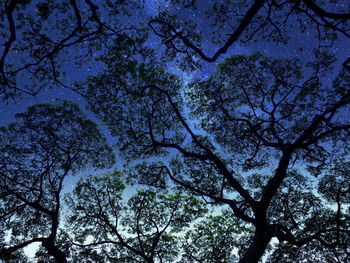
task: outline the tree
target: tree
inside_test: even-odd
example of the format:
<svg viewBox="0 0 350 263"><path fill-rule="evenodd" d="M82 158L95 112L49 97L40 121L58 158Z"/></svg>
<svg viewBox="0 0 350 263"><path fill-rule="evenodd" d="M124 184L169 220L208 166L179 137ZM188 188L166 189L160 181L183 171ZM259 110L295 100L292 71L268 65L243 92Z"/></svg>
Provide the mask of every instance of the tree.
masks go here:
<svg viewBox="0 0 350 263"><path fill-rule="evenodd" d="M181 262L188 263L225 263L234 262L237 260L234 251L243 246L246 245L246 239L245 235L250 233L251 229L245 229L237 220L230 211L224 211L214 215L210 215L196 223L189 231L187 231L183 239L183 250Z"/></svg>
<svg viewBox="0 0 350 263"><path fill-rule="evenodd" d="M178 191L173 191L153 189L140 189L127 201L123 194L126 187L123 182L121 172L115 171L114 173L97 176L89 176L77 184L73 195L67 198L71 213L67 225L73 236L74 244L79 252L77 259L81 262L145 262L149 263L162 262L175 262L178 256L178 235L186 229L192 221L202 215L206 210L202 203L193 196L185 195Z"/></svg>
<svg viewBox="0 0 350 263"><path fill-rule="evenodd" d="M250 45L255 42L268 41L285 44L289 41L293 42L288 50L294 50L293 46L298 44L300 39L309 38L309 42L300 47L309 51L324 47L328 48L350 36L349 27L350 14L348 1L340 0L324 2L307 0L293 1L260 0L220 1L183 1L175 0L163 2L152 8L160 10L154 14L146 9L150 2L134 0L112 1L70 0L60 1L50 0L30 1L7 0L1 2L0 9L2 36L0 63L0 93L4 101L25 94L35 95L44 88L58 86L72 89L78 92L77 86L82 79L70 73L73 69L83 75L94 75L95 58L107 57L114 41L128 42L122 50L131 50L137 47L137 53L141 53L145 49L154 48L146 40L148 31L155 36L160 38L165 47L160 52L157 45L154 51L162 54L165 61L176 61L184 68L189 69L203 64L200 62L215 62L237 44ZM345 54L341 59L348 70L350 61L349 55ZM214 54L208 54L209 50L215 50ZM315 45L309 44L315 41Z"/></svg>
<svg viewBox="0 0 350 263"><path fill-rule="evenodd" d="M340 160L328 167L319 182L316 195L314 190L309 183L306 177L296 173L287 179L284 184L288 186L288 190L281 191L277 194L281 197L273 206L273 211L284 215L287 227L286 234L289 235L290 230L293 230L293 235L299 238L294 241L294 247L287 243L280 243L269 259L270 262L296 262L304 260L315 262L347 262L350 257L350 251L348 246L350 234L349 221L349 214L343 206L347 206L350 200L348 194L350 185L347 180L349 164L347 160ZM300 219L305 218L303 223ZM303 246L302 250L298 249Z"/></svg>
<svg viewBox="0 0 350 263"><path fill-rule="evenodd" d="M98 130L96 124L87 119L76 105L63 100L54 105L50 104L40 104L30 107L27 111L16 116L17 122L1 129L0 150L0 224L5 234L1 239L0 259L9 260L30 244L37 242L45 249L47 254L54 258L58 262L67 262L68 255L59 244L58 240L64 235L64 231L60 226L60 222L62 210L62 191L66 178L87 168L101 168L111 166L114 161L114 156L105 139Z"/></svg>
<svg viewBox="0 0 350 263"><path fill-rule="evenodd" d="M274 213L274 202L281 202L284 197L279 195L280 188L291 178L294 169L322 177L327 167L340 157L349 154L348 135L350 124L346 114L349 110L350 96L349 73L343 69L330 85L323 84L323 78L329 74L332 61L324 59L304 70L311 75L305 76L302 62L297 60L286 60L267 58L257 53L250 56L235 56L225 60L208 80L197 80L182 89L178 78L150 65L141 65L133 67L126 81L113 73L119 68L115 65L98 77L91 79L90 87L86 92L90 107L109 127L113 135L117 136L122 154L132 160L136 160L163 157L164 161L142 166L140 176L148 176L143 181L153 184L167 177L180 186L205 198L210 202L229 206L237 219L252 226L254 230L248 249L242 255L240 262L259 262L273 237L290 245L299 246L315 243L323 248L342 247L347 238L334 238L349 234L348 225L338 223L347 221L343 207L334 217L326 206L321 206L319 201L313 201L311 207L317 210L316 218L330 218L316 231L308 229L309 215L304 211L298 220L293 219L297 227L290 225L285 219L285 214L294 217L293 212ZM300 196L308 197L308 193L299 192ZM264 175L264 180L258 180L259 174ZM326 242L325 233L332 241ZM345 198L338 202L348 202ZM300 205L292 200L294 206ZM169 156L167 161L163 156Z"/></svg>
<svg viewBox="0 0 350 263"><path fill-rule="evenodd" d="M129 36L124 34L124 28L127 27L129 35L134 35L135 42L142 33L137 31L138 35L133 34L138 27L134 25L130 26L120 24L119 19L129 16L131 11L139 7L138 1L124 1L118 2L108 1L99 1L95 4L92 0L80 1L73 0L61 1L44 0L40 1L26 1L11 0L2 2L0 8L2 35L2 45L0 61L0 92L3 100L8 100L24 94L35 95L44 88L58 86L75 90L73 81L79 81L70 72L74 71L79 72L88 63L93 64L94 58L98 54L102 54L106 44L119 39L127 40ZM25 79L31 79L30 83Z"/></svg>
<svg viewBox="0 0 350 263"><path fill-rule="evenodd" d="M188 1L170 0L154 14L147 13L147 0L140 5L138 1L58 1L52 0L28 1L8 0L0 3L0 14L3 40L0 61L0 94L2 100L8 101L24 93L34 95L44 88L58 86L72 89L87 99L89 106L108 126L113 135L117 137L121 152L126 159L147 162L135 167L142 182L158 186L168 185L166 178L190 192L202 196L207 202L229 206L241 226L254 229L248 250L240 250L241 262L257 262L262 256L272 238L278 238L281 244L270 259L275 261L291 246L302 246L292 258L297 258L318 246L322 247L323 258L329 258L327 252L339 260L346 260L347 250L343 248L348 232L348 219L344 212L348 198L343 188L333 194L326 185L339 184L324 176L327 167L348 153L348 123L345 115L349 110L350 59L348 54L336 50L349 40L349 2L345 0L323 1L300 0ZM320 182L319 197L308 191L292 191L309 199L302 214L287 207L301 204L279 192L290 177L305 171L325 180ZM231 57L235 45L245 45L253 49L263 49L270 41L283 47L288 53L303 58L315 52L308 64L297 60L270 59L258 54ZM319 229L310 223L307 210L317 218L327 218ZM201 76L188 85L182 81L182 72ZM320 203L332 203L338 208L336 213ZM211 69L216 66L205 62L221 62L214 75ZM285 210L274 213L275 204L282 204ZM342 67L332 63L337 59L341 61ZM164 162L151 162L156 158L163 158ZM293 47L300 42L299 50ZM12 209L6 206L5 214ZM4 253L14 250L7 247ZM204 75L212 75L208 80ZM205 69L203 73L196 68Z"/></svg>
<svg viewBox="0 0 350 263"><path fill-rule="evenodd" d="M289 41L293 41L293 45L299 45L295 39L300 34L305 38L312 37L317 43L309 49L332 46L339 37L349 38L349 22L350 16L348 3L344 1L335 1L331 3L310 1L269 1L263 0L241 1L208 1L205 5L200 1L176 1L171 3L179 5L182 15L170 8L149 21L149 25L154 33L161 38L171 53L183 54L188 63L197 61L193 55L207 62L215 62L228 51L235 44L250 44L257 41L264 41L287 44ZM199 15L200 19L185 19L189 10L193 11L193 17ZM213 49L211 44L207 49L208 42L217 46L213 54L206 54ZM343 64L349 69L349 57ZM205 13L206 17L204 21L200 13ZM301 48L308 48L304 44Z"/></svg>

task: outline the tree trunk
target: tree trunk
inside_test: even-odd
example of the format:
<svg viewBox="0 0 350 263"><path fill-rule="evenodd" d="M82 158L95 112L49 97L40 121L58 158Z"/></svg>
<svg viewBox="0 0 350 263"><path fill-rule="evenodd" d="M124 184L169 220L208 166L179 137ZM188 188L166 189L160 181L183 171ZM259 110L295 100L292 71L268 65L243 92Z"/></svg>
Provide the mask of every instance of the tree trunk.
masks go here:
<svg viewBox="0 0 350 263"><path fill-rule="evenodd" d="M58 263L67 263L66 255L58 248L53 244L50 242L43 242L42 244L47 250L48 254L49 254L54 257L55 261Z"/></svg>
<svg viewBox="0 0 350 263"><path fill-rule="evenodd" d="M259 262L259 261L263 255L268 245L271 240L273 235L273 231L268 228L264 231L260 231L256 230L253 240L245 254L240 260L239 263L255 263Z"/></svg>

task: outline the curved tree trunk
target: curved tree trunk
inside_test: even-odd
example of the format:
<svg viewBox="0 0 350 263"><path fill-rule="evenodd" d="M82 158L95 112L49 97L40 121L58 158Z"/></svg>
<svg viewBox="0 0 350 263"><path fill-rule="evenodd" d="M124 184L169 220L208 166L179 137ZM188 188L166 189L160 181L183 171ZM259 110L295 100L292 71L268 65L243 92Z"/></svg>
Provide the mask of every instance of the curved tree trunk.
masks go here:
<svg viewBox="0 0 350 263"><path fill-rule="evenodd" d="M50 242L43 242L42 244L47 250L48 254L49 254L54 257L54 258L57 263L67 263L66 255L58 248L53 244Z"/></svg>
<svg viewBox="0 0 350 263"><path fill-rule="evenodd" d="M273 232L272 229L268 228L263 231L256 230L253 240L245 254L240 260L239 263L258 263L261 258L266 250L267 247L273 236Z"/></svg>
<svg viewBox="0 0 350 263"><path fill-rule="evenodd" d="M259 262L265 251L274 234L275 229L271 226L268 225L268 222L266 212L271 201L275 195L278 189L287 175L287 171L290 160L292 154L292 150L284 150L284 151L275 174L272 179L270 179L262 194L262 198L258 205L254 209L256 228L253 240L245 254L240 260L239 263L255 263Z"/></svg>

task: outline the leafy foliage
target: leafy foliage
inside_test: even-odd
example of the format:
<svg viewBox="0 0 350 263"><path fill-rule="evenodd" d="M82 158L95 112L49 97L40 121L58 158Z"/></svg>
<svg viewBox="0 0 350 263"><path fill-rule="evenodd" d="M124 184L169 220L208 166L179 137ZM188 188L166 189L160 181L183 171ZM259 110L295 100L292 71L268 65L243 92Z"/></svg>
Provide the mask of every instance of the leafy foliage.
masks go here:
<svg viewBox="0 0 350 263"><path fill-rule="evenodd" d="M126 187L122 181L122 176L119 171L99 177L91 175L78 183L73 194L67 198L71 213L67 225L74 237L79 255L76 259L89 258L97 262L175 262L178 255L178 235L186 229L192 221L202 215L207 210L195 196L186 195L178 191L170 192L166 190L158 191L150 189L138 190L126 201L122 194ZM131 195L128 191L125 195Z"/></svg>
<svg viewBox="0 0 350 263"><path fill-rule="evenodd" d="M239 248L247 244L243 241L247 241L247 233L249 236L249 229L245 229L241 223L237 221L235 217L233 217L230 211L225 211L221 214L208 216L195 224L192 229L187 232L184 238L183 245L184 250L181 261L186 263L195 262L212 263L217 262L228 263L237 261L237 258L234 252Z"/></svg>
<svg viewBox="0 0 350 263"><path fill-rule="evenodd" d="M17 122L1 130L0 181L0 223L2 228L8 231L10 241L6 243L3 236L1 241L2 245L1 257L6 257L15 251L35 242L40 242L47 252L61 262L66 262L65 256L59 250L56 243L58 234L60 235L59 221L61 217L61 194L66 177L88 168L100 168L107 167L113 164L114 158L112 151L108 146L106 140L98 130L95 124L86 118L76 105L63 100L54 105L50 104L41 104L32 106L25 112L17 115Z"/></svg>
<svg viewBox="0 0 350 263"><path fill-rule="evenodd" d="M100 177L88 177L82 180L69 200L72 211L69 226L76 240L72 243L68 233L59 227L61 216L61 192L66 177L88 168L103 168L112 165L114 155L96 126L83 115L75 105L65 102L54 105L44 104L30 107L27 112L18 115L18 122L0 130L0 225L7 231L0 234L0 257L10 261L27 260L20 249L32 243L39 241L42 245L36 256L41 261L67 262L67 258L77 262L134 261L156 262L195 261L227 262L237 260L241 263L259 261L263 256L272 262L289 261L349 262L349 218L347 214L349 199L348 175L350 91L350 56L337 50L345 49L349 37L349 1L275 0L202 1L184 0L157 1L150 7L147 1L40 0L36 1L7 0L0 3L0 25L3 42L0 49L0 100L8 102L25 94L35 95L42 90L57 86L73 90L85 98L88 106L108 127L122 156L132 167L128 180L156 187L140 191L126 203L122 194L124 186L118 172ZM203 219L204 227L193 221L205 211L197 197L214 206L227 206L231 212ZM275 45L284 58L273 58L251 52L247 55L233 55L244 46L250 50L265 49L267 43ZM222 236L232 241L216 254L210 252L222 244ZM279 240L271 254L266 254L273 237ZM183 72L194 77L188 82L180 77ZM196 231L184 232L191 223ZM293 54L303 60L285 59ZM186 252L181 256L177 246Z"/></svg>
<svg viewBox="0 0 350 263"><path fill-rule="evenodd" d="M225 60L208 80L197 80L182 89L169 89L173 80L173 86L178 87L178 81L166 74L159 74L156 80L152 79L132 77L132 85L116 83L116 90L98 82L99 77L92 79L94 89L87 89L89 105L119 138L120 150L132 160L145 160L148 164L142 163L135 166L133 174L139 177L141 182L164 187L166 175L174 183L190 192L201 196L209 203L228 205L236 217L256 228L248 250L241 250L241 262L254 262L262 256L272 237L277 237L281 243L285 241L297 246L315 242L327 247L322 240L324 232L333 231L347 235L348 231L344 224L341 228L337 220L344 216L342 211L335 217L330 216L331 212L324 204L327 200L319 198L312 188L306 187L308 181L299 173L305 166L313 175L323 175L334 160L349 153L348 134L350 124L344 114L349 111L349 88L338 83L346 83L349 74L343 70L330 86L323 81L326 74L331 72L329 60L324 61L317 67L312 66L303 72L304 65L300 61L268 58L259 54L248 56L234 56ZM331 218L328 223L316 229L308 223L323 218ZM149 157L164 156L171 156L166 160L152 163ZM135 67L136 72L143 72L144 65ZM107 71L108 79L113 80L113 71ZM343 241L337 240L333 246L342 246ZM291 208L283 207L280 202L287 202ZM287 197L281 191L292 192ZM126 109L116 105L130 105ZM293 188L293 184L300 185L300 189ZM104 73L100 78L107 78Z"/></svg>
<svg viewBox="0 0 350 263"><path fill-rule="evenodd" d="M310 0L294 1L257 0L223 1L163 1L145 2L134 0L112 1L108 0L98 1L85 0L59 1L54 0L24 1L9 0L0 3L0 19L1 35L3 40L0 59L0 92L2 100L8 100L24 94L36 95L40 91L49 87L60 86L78 91L86 76L95 76L97 64L100 68L104 64L103 60L112 52L123 52L125 61L135 57L127 55L136 50L136 56L154 53L159 54L151 59L153 64L156 60L160 63L174 62L184 70L194 70L202 65L202 61L215 62L237 45L253 46L257 43L274 43L286 45L289 41L288 49L295 51L304 57L314 51L318 54L324 50L334 46L349 38L349 2L344 0L314 2ZM163 48L150 45L156 38L162 40ZM115 50L111 48L115 42L124 43L121 49ZM348 71L350 59L345 57L343 64Z"/></svg>

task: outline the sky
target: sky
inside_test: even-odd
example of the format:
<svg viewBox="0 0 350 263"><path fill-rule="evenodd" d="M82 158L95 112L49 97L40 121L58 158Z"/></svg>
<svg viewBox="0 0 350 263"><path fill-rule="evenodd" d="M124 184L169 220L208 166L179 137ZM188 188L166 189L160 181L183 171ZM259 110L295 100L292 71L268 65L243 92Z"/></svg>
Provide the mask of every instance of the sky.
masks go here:
<svg viewBox="0 0 350 263"><path fill-rule="evenodd" d="M220 57L216 63L202 63L202 68L192 72L187 72L181 71L176 63L169 63L167 70L177 75L187 83L196 78L206 79L214 72L217 65L227 57L236 54L251 54L258 51L268 56L273 56L285 58L296 57L304 61L306 61L312 58L310 47L314 47L314 43L315 39L309 33L301 34L298 29L291 32L291 39L288 43L284 45L263 41L247 45L242 45L238 42L231 46L228 52ZM23 111L29 106L40 103L53 102L57 99L67 99L77 103L90 119L96 122L103 133L112 145L116 141L111 137L107 127L90 112L86 108L86 102L81 96L68 88L60 86L55 86L52 88L42 90L37 96L29 96L25 95L21 98L13 100L5 101L0 103L0 126L5 126L14 121L15 114ZM200 1L199 9L195 12L189 11L183 12L183 10L172 5L170 0L145 0L140 2L144 5L142 9L131 15L131 17L121 18L124 23L138 23L142 20L146 21L150 17L155 16L163 10L167 9L185 19L189 17L199 23L199 29L204 31L203 39L209 39L209 30L205 30L210 26L211 22L206 19L205 11L208 4L208 0ZM61 80L65 83L73 82L71 80L84 80L89 74L99 72L102 70L100 63L96 62L89 60L79 68L73 68L69 61L63 65L63 69L68 73ZM349 42L345 40L338 41L331 50L337 57L342 58L350 53ZM161 50L163 46L159 38L151 34L147 44L152 48ZM218 49L219 45L215 44L208 40L204 40L204 49L207 54L212 54ZM16 56L9 57L10 62L18 63L21 58L21 54L16 54ZM68 55L72 56L76 53L80 53L84 54L85 50L76 50L73 48L68 51ZM49 27L47 33L55 38L55 31ZM117 167L122 169L122 161L117 159ZM24 83L31 84L31 80L29 79L21 79ZM40 1L32 1L33 7ZM37 12L37 8L32 8L30 12ZM54 24L54 20L50 20L47 25ZM342 63L342 59L339 59L338 65ZM299 51L301 46L304 51ZM104 17L103 12L100 17ZM99 56L94 53L93 56Z"/></svg>
<svg viewBox="0 0 350 263"><path fill-rule="evenodd" d="M250 54L258 51L269 56L283 57L286 58L295 56L302 60L311 59L309 47L314 47L315 40L312 35L305 34L301 34L298 29L291 33L291 40L285 45L278 44L262 41L244 46L237 43L232 46L227 53L220 57L216 63L203 63L203 68L195 72L190 73L186 72L181 72L176 64L173 63L168 66L168 70L178 74L183 78L190 80L198 76L203 77L207 77L214 72L216 65L226 57L236 54ZM69 99L79 104L83 108L85 107L83 98L70 90L57 85L51 89L45 89L36 96L24 96L20 99L0 103L0 112L1 116L0 123L1 127L12 121L16 113L22 111L30 105L38 103L53 101L58 98L63 99ZM206 29L210 25L208 20L205 19L205 12L208 0L200 1L200 8L195 12L189 12L185 13L177 7L178 9L172 5L170 0L146 0L140 1L143 5L142 10L125 19L123 19L131 24L137 22L141 19L146 19L151 16L156 16L158 13L166 8L179 15L186 17L192 17L192 19L199 22L199 29ZM67 63L62 67L69 73L64 77L66 81L73 79L83 80L92 72L99 72L101 69L101 64L91 61L78 69ZM350 51L348 41L344 38L337 42L331 51L337 56L341 58L348 55ZM207 40L204 43L204 49L208 54L212 54L218 49L219 45L216 45ZM152 34L148 43L153 48L162 48L162 44L159 39ZM16 56L10 57L9 62L15 61L22 56L17 54ZM72 55L77 52L82 52L74 49L69 51ZM55 34L55 31L49 29L50 34ZM297 50L299 47L303 47L303 51ZM23 81L30 83L30 78ZM33 5L39 1L32 1ZM208 38L204 33L204 39ZM30 12L35 12L35 8ZM340 59L339 63L343 63Z"/></svg>
<svg viewBox="0 0 350 263"><path fill-rule="evenodd" d="M225 55L224 55L215 63L203 63L203 68L194 72L184 72L179 69L177 65L173 63L169 65L167 70L178 75L188 83L195 78L208 78L215 70L218 63L228 57L234 54L251 54L258 51L266 55L286 58L295 57L295 56L304 61L311 59L310 50L316 40L311 35L301 34L297 29L291 33L291 41L285 45L262 42L246 45L234 44ZM16 113L22 112L29 106L40 103L55 102L56 99L68 99L76 103L80 106L90 119L98 123L100 129L107 138L111 144L115 143L115 139L111 137L107 127L90 112L86 108L86 103L80 95L69 89L58 86L56 86L51 89L45 89L35 96L24 96L15 100L11 100L0 103L0 127L15 121L14 117ZM144 6L141 12L132 15L129 19L131 24L147 17L156 15L165 8L174 8L173 12L186 17L191 16L192 19L200 23L200 28L205 31L209 24L205 19L205 15L204 11L209 0L201 1L202 4L196 13L182 13L182 9L177 9L171 5L171 1L167 0L143 0ZM64 80L83 80L92 72L97 72L101 71L101 64L93 61L83 65L80 69L72 69L69 63L63 65L64 69L67 73ZM340 59L337 63L337 67L342 63L342 59L350 55L350 46L349 41L345 38L341 38L331 50ZM152 48L161 49L162 45L161 41L156 37L151 35L150 39L148 43ZM204 48L209 54L213 54L219 46L208 41L204 41ZM68 192L73 188L77 178L70 177L66 182L67 188L64 190ZM21 54L8 58L16 64L21 57ZM122 169L123 161L118 158L116 167ZM53 35L56 33L53 26L48 32ZM77 52L82 52L73 49L71 55ZM31 79L22 80L30 84ZM298 50L299 47L303 47L303 51ZM33 8L31 12L37 12ZM31 2L34 4L39 0Z"/></svg>
<svg viewBox="0 0 350 263"><path fill-rule="evenodd" d="M303 61L306 61L312 58L310 47L314 47L315 40L310 33L302 34L297 29L291 32L291 39L288 43L283 45L264 41L261 41L247 45L242 45L238 42L231 46L228 52L220 57L216 63L202 63L203 67L193 72L187 72L181 71L176 63L169 63L167 70L177 75L187 83L196 78L207 78L214 72L217 65L227 57L236 54L251 54L258 51L268 56L273 56L285 58L297 57ZM96 122L111 144L114 144L114 138L111 137L107 127L90 112L86 108L86 102L81 96L68 88L60 86L55 86L52 88L42 90L37 96L29 96L25 95L18 99L0 102L0 126L5 126L14 121L15 114L23 111L29 106L39 103L53 102L57 99L68 99L78 104L87 115L91 119ZM199 29L204 31L204 39L208 39L209 35L207 28L209 28L211 22L206 19L205 11L210 0L200 1L199 9L195 12L189 11L183 12L183 10L172 5L170 0L146 0L140 1L143 5L142 10L132 14L130 17L120 19L126 23L138 23L142 20L147 21L151 16L155 16L165 8L185 19L189 17L199 23ZM73 68L69 61L62 66L67 73L61 80L66 84L73 80L84 80L89 74L99 72L102 70L100 63L96 62L89 60L79 68ZM346 38L338 40L331 50L337 57L341 58L338 62L338 67L342 62L342 58L347 56L350 52L350 46ZM163 46L159 38L151 34L147 44L152 48L161 50ZM218 49L219 45L215 44L208 40L205 40L203 47L207 54L212 54ZM16 54L16 56L9 57L10 62L18 63L19 59L22 59L21 54ZM76 50L73 48L68 51L68 55L72 56L76 53L80 53L84 54L85 50ZM31 79L27 78L19 80L27 84L31 85ZM55 38L55 31L49 28L47 33ZM117 160L118 167L121 168L121 161ZM30 12L37 12L37 8L33 8ZM50 20L48 25L53 24L55 20ZM32 1L33 6L40 1ZM299 51L301 46L304 51ZM102 12L101 17L105 16ZM93 56L99 56L94 53Z"/></svg>

